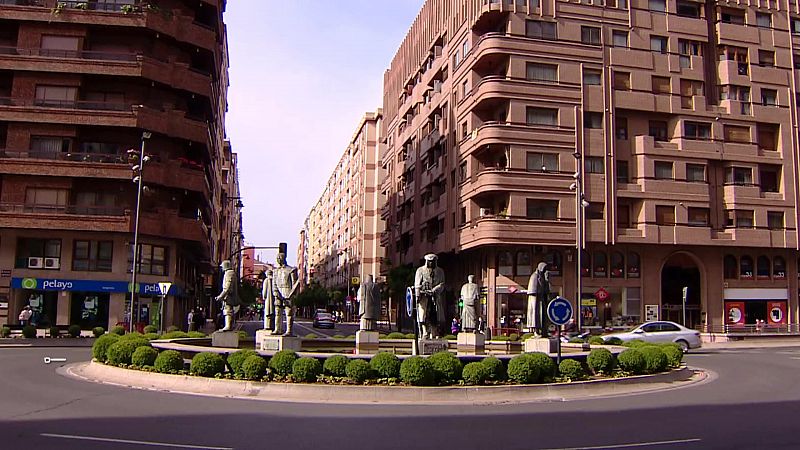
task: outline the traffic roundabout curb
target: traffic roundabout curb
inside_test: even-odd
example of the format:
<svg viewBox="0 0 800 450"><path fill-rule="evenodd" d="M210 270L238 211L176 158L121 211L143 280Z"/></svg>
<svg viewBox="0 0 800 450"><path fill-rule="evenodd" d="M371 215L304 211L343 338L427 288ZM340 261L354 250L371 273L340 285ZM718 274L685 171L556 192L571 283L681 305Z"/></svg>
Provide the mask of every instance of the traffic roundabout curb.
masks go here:
<svg viewBox="0 0 800 450"><path fill-rule="evenodd" d="M68 364L57 369L60 374L75 379L130 388L163 392L278 402L356 404L449 404L480 405L571 401L614 396L638 394L686 387L708 379L708 374L702 370L686 367L659 374L555 384L477 386L414 387L400 386L361 386L242 381L156 373L113 367L93 361Z"/></svg>

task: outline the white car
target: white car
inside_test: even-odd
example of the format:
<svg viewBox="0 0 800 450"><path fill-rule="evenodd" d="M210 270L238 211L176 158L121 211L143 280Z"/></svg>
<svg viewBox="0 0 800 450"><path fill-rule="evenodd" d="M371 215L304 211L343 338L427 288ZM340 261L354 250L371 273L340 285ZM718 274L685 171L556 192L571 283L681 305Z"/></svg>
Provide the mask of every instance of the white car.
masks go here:
<svg viewBox="0 0 800 450"><path fill-rule="evenodd" d="M655 321L642 324L628 331L620 333L616 333L603 336L603 339L607 341L613 337L618 338L624 342L631 341L636 339L651 343L666 343L673 342L679 344L685 353L690 349L700 348L702 345L699 332L685 327L677 323L666 321Z"/></svg>

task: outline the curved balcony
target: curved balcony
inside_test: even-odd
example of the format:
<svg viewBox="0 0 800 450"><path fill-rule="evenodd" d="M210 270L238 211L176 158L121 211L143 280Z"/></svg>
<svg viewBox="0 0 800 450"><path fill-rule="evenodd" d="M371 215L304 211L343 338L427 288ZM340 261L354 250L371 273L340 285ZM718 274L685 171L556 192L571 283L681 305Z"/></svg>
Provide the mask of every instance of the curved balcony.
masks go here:
<svg viewBox="0 0 800 450"><path fill-rule="evenodd" d="M495 144L545 145L549 144L555 146L569 147L575 145L575 132L573 127L568 127L537 125L530 125L523 123L489 121L482 124L473 130L471 134L458 143L459 155L467 156L486 145Z"/></svg>
<svg viewBox="0 0 800 450"><path fill-rule="evenodd" d="M531 245L575 245L575 221L567 219L541 220L512 216L489 216L475 219L472 223L461 228L459 232L459 247L465 249L488 245L506 245L510 244Z"/></svg>
<svg viewBox="0 0 800 450"><path fill-rule="evenodd" d="M533 101L547 100L577 105L581 105L581 85L572 83L535 81L503 75L490 75L482 78L458 104L459 115L458 120L462 119L464 114L470 112L484 100L497 98L505 100L512 99L519 99Z"/></svg>
<svg viewBox="0 0 800 450"><path fill-rule="evenodd" d="M177 211L173 210L162 209L156 212L151 212L143 211L140 217L139 232L144 235L156 236L169 239L176 239L203 243L207 246L210 241L210 230L202 221L195 218L189 218L180 216ZM133 232L133 219L129 231Z"/></svg>
<svg viewBox="0 0 800 450"><path fill-rule="evenodd" d="M21 203L0 203L0 228L39 229L112 232L128 232L130 228L130 220L129 211L123 207L103 207L68 205L37 205Z"/></svg>
<svg viewBox="0 0 800 450"><path fill-rule="evenodd" d="M461 199L468 198L485 193L497 191L533 191L555 195L575 196L567 189L573 180L572 173L546 172L537 171L533 173L523 169L484 169L476 175L471 183L464 185L461 192Z"/></svg>
<svg viewBox="0 0 800 450"><path fill-rule="evenodd" d="M473 66L480 59L486 55L499 53L504 54L529 54L533 53L563 57L568 55L582 61L595 60L599 61L602 56L601 47L573 41L564 41L533 38L525 36L508 34L504 32L490 32L482 35L474 45L471 53Z"/></svg>

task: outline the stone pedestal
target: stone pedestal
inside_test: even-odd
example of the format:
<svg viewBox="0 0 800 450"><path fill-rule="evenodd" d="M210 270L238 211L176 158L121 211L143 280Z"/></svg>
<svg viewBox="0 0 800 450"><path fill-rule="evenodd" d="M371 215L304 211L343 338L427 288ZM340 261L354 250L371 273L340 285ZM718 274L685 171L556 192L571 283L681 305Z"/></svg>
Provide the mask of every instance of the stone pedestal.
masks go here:
<svg viewBox="0 0 800 450"><path fill-rule="evenodd" d="M462 332L457 335L457 350L458 354L467 355L485 355L485 337L482 333Z"/></svg>
<svg viewBox="0 0 800 450"><path fill-rule="evenodd" d="M524 341L524 352L530 352L557 353L557 347L558 343L557 339L553 338L552 339L546 338L530 338Z"/></svg>
<svg viewBox="0 0 800 450"><path fill-rule="evenodd" d="M237 331L217 331L212 334L212 347L233 348L238 348L239 344L239 335Z"/></svg>
<svg viewBox="0 0 800 450"><path fill-rule="evenodd" d="M440 351L447 351L449 348L449 344L447 340L441 339L420 339L419 344L419 350L421 355L430 355Z"/></svg>
<svg viewBox="0 0 800 450"><path fill-rule="evenodd" d="M360 330L356 332L356 355L366 355L379 353L379 333L375 331L364 331Z"/></svg>
<svg viewBox="0 0 800 450"><path fill-rule="evenodd" d="M300 351L301 347L302 339L298 337L292 336L272 335L270 330L256 330L256 348L263 351L278 351L285 350Z"/></svg>

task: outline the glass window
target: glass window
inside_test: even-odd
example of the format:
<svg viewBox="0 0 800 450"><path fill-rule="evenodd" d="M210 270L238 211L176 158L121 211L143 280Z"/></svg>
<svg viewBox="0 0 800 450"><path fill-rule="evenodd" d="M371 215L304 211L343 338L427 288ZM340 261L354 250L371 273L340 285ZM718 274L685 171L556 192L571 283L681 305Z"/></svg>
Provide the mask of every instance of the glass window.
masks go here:
<svg viewBox="0 0 800 450"><path fill-rule="evenodd" d="M700 7L701 4L693 1L678 0L677 3L677 15L682 17L697 18L701 18Z"/></svg>
<svg viewBox="0 0 800 450"><path fill-rule="evenodd" d="M112 272L113 246L113 241L92 241L74 240L73 263L73 270L78 271L91 271Z"/></svg>
<svg viewBox="0 0 800 450"><path fill-rule="evenodd" d="M603 113L597 112L584 112L584 127L591 129L599 129L603 127Z"/></svg>
<svg viewBox="0 0 800 450"><path fill-rule="evenodd" d="M612 30L612 45L615 47L628 47L628 32L626 31Z"/></svg>
<svg viewBox="0 0 800 450"><path fill-rule="evenodd" d="M671 94L670 77L651 76L652 88L652 92L655 94Z"/></svg>
<svg viewBox="0 0 800 450"><path fill-rule="evenodd" d="M535 125L558 126L558 110L556 109L547 108L527 107L526 113L527 125Z"/></svg>
<svg viewBox="0 0 800 450"><path fill-rule="evenodd" d="M67 205L68 190L64 189L34 188L26 188L26 205L51 206L57 206L62 207Z"/></svg>
<svg viewBox="0 0 800 450"><path fill-rule="evenodd" d="M526 251L518 251L516 255L517 256L516 263L516 276L529 276L532 274L532 270L531 257L530 252Z"/></svg>
<svg viewBox="0 0 800 450"><path fill-rule="evenodd" d="M703 140L707 140L711 139L711 125L712 124L708 123L685 121L684 124L684 139Z"/></svg>
<svg viewBox="0 0 800 450"><path fill-rule="evenodd" d="M547 153L527 152L527 171L534 172L544 171L545 172L558 172L559 168L558 159L558 154L552 153Z"/></svg>
<svg viewBox="0 0 800 450"><path fill-rule="evenodd" d="M688 226L705 227L709 227L709 208L688 207Z"/></svg>
<svg viewBox="0 0 800 450"><path fill-rule="evenodd" d="M624 278L625 274L625 270L624 257L622 253L617 251L611 252L611 270L610 272L611 278Z"/></svg>
<svg viewBox="0 0 800 450"><path fill-rule="evenodd" d="M753 279L753 259L749 256L745 255L740 258L740 279Z"/></svg>
<svg viewBox="0 0 800 450"><path fill-rule="evenodd" d="M552 40L556 39L556 22L551 22L528 20L526 23L526 37Z"/></svg>
<svg viewBox="0 0 800 450"><path fill-rule="evenodd" d="M558 250L553 250L545 256L544 260L548 263L548 270L551 276L561 276L562 258L561 254Z"/></svg>
<svg viewBox="0 0 800 450"><path fill-rule="evenodd" d="M547 220L553 220L557 219L558 211L558 200L527 199L526 204L526 216L528 219Z"/></svg>
<svg viewBox="0 0 800 450"><path fill-rule="evenodd" d="M591 69L583 69L583 83L586 85L601 85L602 75L601 70Z"/></svg>
<svg viewBox="0 0 800 450"><path fill-rule="evenodd" d="M594 201L589 204L589 205L586 209L586 219L604 220L605 204Z"/></svg>
<svg viewBox="0 0 800 450"><path fill-rule="evenodd" d="M649 136L653 137L655 141L668 141L667 132L667 123L663 121L649 121Z"/></svg>
<svg viewBox="0 0 800 450"><path fill-rule="evenodd" d="M581 29L581 42L585 44L596 45L600 45L600 27L582 26Z"/></svg>
<svg viewBox="0 0 800 450"><path fill-rule="evenodd" d="M777 150L778 125L758 123L757 125L758 147L763 150L773 151Z"/></svg>
<svg viewBox="0 0 800 450"><path fill-rule="evenodd" d="M777 165L759 165L759 184L761 192L771 192L776 193L780 191L780 178L781 166Z"/></svg>
<svg viewBox="0 0 800 450"><path fill-rule="evenodd" d="M737 272L737 260L735 256L731 255L725 255L723 262L723 271L725 279L738 279Z"/></svg>
<svg viewBox="0 0 800 450"><path fill-rule="evenodd" d="M773 89L767 89L761 88L761 102L763 106L777 106L777 91Z"/></svg>
<svg viewBox="0 0 800 450"><path fill-rule="evenodd" d="M651 36L650 41L650 47L651 51L652 51L664 54L668 53L668 38L661 36Z"/></svg>
<svg viewBox="0 0 800 450"><path fill-rule="evenodd" d="M533 81L552 83L558 83L558 65L531 63L527 63L527 79Z"/></svg>
<svg viewBox="0 0 800 450"><path fill-rule="evenodd" d="M139 269L139 273L154 275L167 275L168 270L167 261L167 247L157 246L146 244L140 244ZM133 257L133 245L129 245L128 256L128 271L131 272Z"/></svg>
<svg viewBox="0 0 800 450"><path fill-rule="evenodd" d="M736 222L736 228L754 228L754 223L753 218L754 214L754 210L735 210Z"/></svg>
<svg viewBox="0 0 800 450"><path fill-rule="evenodd" d="M607 257L605 252L601 251L595 251L592 255L592 276L595 277L603 278L607 277L607 266L608 262Z"/></svg>
<svg viewBox="0 0 800 450"><path fill-rule="evenodd" d="M724 139L726 142L743 143L747 144L751 143L750 136L750 127L746 126L723 125Z"/></svg>
<svg viewBox="0 0 800 450"><path fill-rule="evenodd" d="M782 256L777 256L773 258L773 278L777 280L781 280L785 279L786 275L786 265L785 260Z"/></svg>
<svg viewBox="0 0 800 450"><path fill-rule="evenodd" d="M513 258L511 252L503 251L498 254L498 273L501 275L510 277L513 276Z"/></svg>
<svg viewBox="0 0 800 450"><path fill-rule="evenodd" d="M769 257L762 255L757 258L756 263L756 277L763 280L771 278L771 263Z"/></svg>
<svg viewBox="0 0 800 450"><path fill-rule="evenodd" d="M666 161L656 161L654 164L655 178L662 180L669 179L673 179L673 163Z"/></svg>
<svg viewBox="0 0 800 450"><path fill-rule="evenodd" d="M726 170L725 184L742 185L752 185L752 169L745 167L727 167Z"/></svg>
<svg viewBox="0 0 800 450"><path fill-rule="evenodd" d="M616 139L621 140L628 140L628 125L626 117L616 117L616 129L615 131Z"/></svg>
<svg viewBox="0 0 800 450"><path fill-rule="evenodd" d="M745 11L741 10L729 8L723 8L720 12L720 19L723 23L727 23L741 25L745 25Z"/></svg>
<svg viewBox="0 0 800 450"><path fill-rule="evenodd" d="M756 15L756 23L758 27L770 28L771 26L771 14L767 13L763 13L757 12Z"/></svg>
<svg viewBox="0 0 800 450"><path fill-rule="evenodd" d="M775 65L775 52L766 50L758 50L759 61L760 66L772 67L776 66Z"/></svg>
<svg viewBox="0 0 800 450"><path fill-rule="evenodd" d="M640 278L640 257L638 253L633 253L633 252L628 254L628 259L627 257L628 267L628 278Z"/></svg>
<svg viewBox="0 0 800 450"><path fill-rule="evenodd" d="M666 12L666 0L649 0L649 10L655 12Z"/></svg>
<svg viewBox="0 0 800 450"><path fill-rule="evenodd" d="M614 87L615 90L631 90L630 72L621 72L615 71L613 75Z"/></svg>
<svg viewBox="0 0 800 450"><path fill-rule="evenodd" d="M584 168L585 172L590 173L596 173L600 174L604 173L604 161L603 157L584 157Z"/></svg>
<svg viewBox="0 0 800 450"><path fill-rule="evenodd" d="M780 230L784 229L784 212L780 211L768 211L767 215L768 223L768 228L771 230Z"/></svg>
<svg viewBox="0 0 800 450"><path fill-rule="evenodd" d="M705 165L697 164L687 164L686 169L686 181L693 182L706 182L705 169Z"/></svg>
<svg viewBox="0 0 800 450"><path fill-rule="evenodd" d="M628 161L618 160L616 162L616 177L617 183L629 183Z"/></svg>
<svg viewBox="0 0 800 450"><path fill-rule="evenodd" d="M35 92L35 105L40 106L65 107L74 107L77 99L77 87L61 86L37 85Z"/></svg>
<svg viewBox="0 0 800 450"><path fill-rule="evenodd" d="M656 208L656 221L657 225L664 226L670 226L675 225L675 215L674 206L658 205Z"/></svg>

